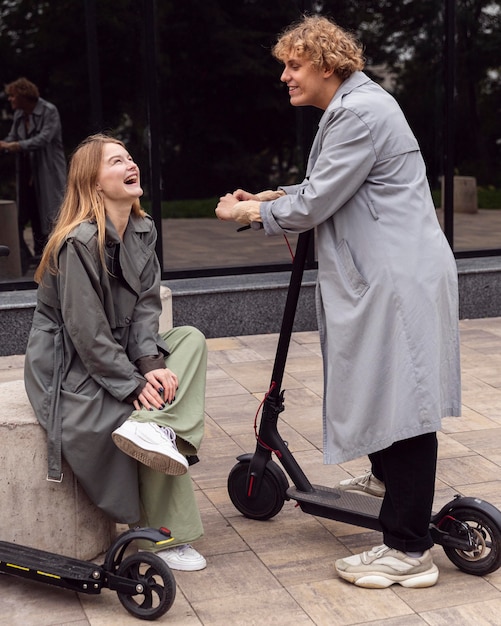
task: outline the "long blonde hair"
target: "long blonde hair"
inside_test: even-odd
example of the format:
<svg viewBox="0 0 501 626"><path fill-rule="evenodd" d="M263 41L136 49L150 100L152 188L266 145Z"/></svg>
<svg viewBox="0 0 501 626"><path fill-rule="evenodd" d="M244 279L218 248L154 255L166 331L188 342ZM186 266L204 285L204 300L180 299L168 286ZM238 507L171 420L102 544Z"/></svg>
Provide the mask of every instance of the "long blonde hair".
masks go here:
<svg viewBox="0 0 501 626"><path fill-rule="evenodd" d="M122 141L105 134L94 134L83 140L74 152L70 161L65 195L54 227L43 253L42 258L34 276L35 282L40 283L45 272L57 274L58 268L58 256L60 248L68 235L75 227L84 222L95 222L97 226L98 245L101 261L104 266L105 228L106 215L103 197L98 193L96 185L101 165L104 145L108 143L113 143L126 148ZM144 216L145 212L141 209L139 199L135 198L130 209L133 215Z"/></svg>

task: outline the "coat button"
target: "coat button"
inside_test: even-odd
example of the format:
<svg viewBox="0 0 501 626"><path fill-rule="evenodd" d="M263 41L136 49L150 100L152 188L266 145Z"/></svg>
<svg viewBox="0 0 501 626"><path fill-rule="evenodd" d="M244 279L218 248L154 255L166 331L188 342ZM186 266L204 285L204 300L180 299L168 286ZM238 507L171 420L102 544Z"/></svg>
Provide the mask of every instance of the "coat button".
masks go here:
<svg viewBox="0 0 501 626"><path fill-rule="evenodd" d="M126 324L130 324L131 320L131 318L129 317L125 317L125 320Z"/></svg>

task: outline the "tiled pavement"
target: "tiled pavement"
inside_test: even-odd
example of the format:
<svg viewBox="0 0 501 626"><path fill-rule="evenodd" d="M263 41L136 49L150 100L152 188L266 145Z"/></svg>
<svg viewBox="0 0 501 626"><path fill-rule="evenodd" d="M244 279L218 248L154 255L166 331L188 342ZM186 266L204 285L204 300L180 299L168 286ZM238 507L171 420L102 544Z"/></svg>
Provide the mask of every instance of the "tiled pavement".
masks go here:
<svg viewBox="0 0 501 626"><path fill-rule="evenodd" d="M177 596L172 608L157 623L190 626L201 625L279 625L314 624L322 626L355 625L415 626L420 625L501 625L501 570L484 577L474 577L458 571L438 545L432 551L441 573L436 587L418 590L394 586L384 590L361 589L339 580L332 569L334 559L381 543L379 533L304 514L291 502L286 502L280 514L265 523L242 518L230 502L226 487L227 476L238 454L254 449L253 419L269 383L278 335L209 339L209 362L206 407L207 427L199 464L191 468L206 532L196 546L208 559L208 568L200 572L176 572ZM439 459L436 489L436 506L449 500L454 493L477 496L501 508L501 318L461 321L463 388L463 417L445 419L439 438ZM280 419L282 433L311 482L331 485L368 467L364 458L337 466L323 466L321 455L321 361L317 332L294 333L284 380L286 408ZM135 624L139 621L125 613L114 592L103 590L99 596L87 596L5 576L0 576L0 624L7 626L105 626ZM22 375L22 357L0 358L0 380L15 379Z"/></svg>

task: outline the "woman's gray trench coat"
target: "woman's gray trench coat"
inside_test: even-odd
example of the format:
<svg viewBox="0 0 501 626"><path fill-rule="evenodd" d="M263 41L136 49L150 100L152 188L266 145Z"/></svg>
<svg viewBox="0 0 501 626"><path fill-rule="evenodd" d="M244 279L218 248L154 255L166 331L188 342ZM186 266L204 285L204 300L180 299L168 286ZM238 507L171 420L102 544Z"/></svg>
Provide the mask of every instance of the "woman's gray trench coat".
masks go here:
<svg viewBox="0 0 501 626"><path fill-rule="evenodd" d="M261 214L266 234L272 235L316 229L318 256L317 312L324 362L324 462L334 464L384 449L396 441L439 430L442 416L460 414L460 381L457 271L452 252L439 226L418 144L394 98L360 71L342 83L322 117L310 155L305 180L298 186L283 187L287 195L261 205Z"/></svg>
<svg viewBox="0 0 501 626"><path fill-rule="evenodd" d="M97 249L96 224L81 223L62 246L59 256L59 273L55 276L46 274L38 289L37 304L27 348L25 364L25 384L27 393L38 419L47 431L49 447L49 475L60 478L60 444L65 458L90 498L104 511L118 522L136 523L140 518L137 462L120 451L112 441L111 432L129 417L134 407L125 401L144 380L134 364L140 357L168 353L167 347L158 334L158 320L161 310L159 294L160 269L155 252L156 232L150 217L138 218L131 216L122 243L109 219L106 225L106 258L109 272L102 267Z"/></svg>

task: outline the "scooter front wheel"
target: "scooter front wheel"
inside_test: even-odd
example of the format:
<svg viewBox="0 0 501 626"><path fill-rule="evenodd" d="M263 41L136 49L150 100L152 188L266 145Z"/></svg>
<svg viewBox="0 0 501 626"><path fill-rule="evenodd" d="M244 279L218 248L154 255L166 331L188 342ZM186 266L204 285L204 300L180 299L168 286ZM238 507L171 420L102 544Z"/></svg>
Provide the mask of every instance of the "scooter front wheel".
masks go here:
<svg viewBox="0 0 501 626"><path fill-rule="evenodd" d="M124 558L117 571L117 575L131 579L137 583L137 594L132 594L116 592L121 603L127 611L136 617L146 620L154 620L165 614L171 607L174 601L176 593L176 584L175 579L168 565L157 555L150 552L142 551Z"/></svg>
<svg viewBox="0 0 501 626"><path fill-rule="evenodd" d="M450 512L452 517L448 524L448 534L465 537L469 536L474 547L469 551L462 550L449 546L443 546L445 552L449 559L461 570L469 574L481 576L486 575L498 569L501 564L501 530L495 521L481 509L476 509L471 507L457 508Z"/></svg>
<svg viewBox="0 0 501 626"><path fill-rule="evenodd" d="M280 512L285 501L288 482L283 471L272 461L268 462L263 474L258 492L250 498L248 494L248 476L250 461L241 461L232 468L228 477L227 485L230 498L235 507L247 518L263 521L272 518Z"/></svg>

